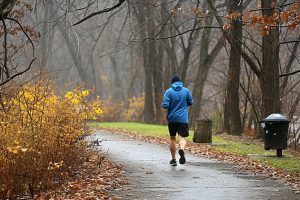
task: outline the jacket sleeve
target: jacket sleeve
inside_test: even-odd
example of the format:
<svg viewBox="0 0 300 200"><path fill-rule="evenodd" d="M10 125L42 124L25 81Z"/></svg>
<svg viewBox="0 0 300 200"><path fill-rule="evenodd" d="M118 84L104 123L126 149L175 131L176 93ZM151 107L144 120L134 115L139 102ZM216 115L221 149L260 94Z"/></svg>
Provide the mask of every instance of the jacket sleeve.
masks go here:
<svg viewBox="0 0 300 200"><path fill-rule="evenodd" d="M167 90L164 94L163 101L162 102L162 106L164 109L168 109L169 107L170 102L170 98L168 93Z"/></svg>
<svg viewBox="0 0 300 200"><path fill-rule="evenodd" d="M193 104L193 100L192 95L188 89L187 94L187 105L190 106Z"/></svg>

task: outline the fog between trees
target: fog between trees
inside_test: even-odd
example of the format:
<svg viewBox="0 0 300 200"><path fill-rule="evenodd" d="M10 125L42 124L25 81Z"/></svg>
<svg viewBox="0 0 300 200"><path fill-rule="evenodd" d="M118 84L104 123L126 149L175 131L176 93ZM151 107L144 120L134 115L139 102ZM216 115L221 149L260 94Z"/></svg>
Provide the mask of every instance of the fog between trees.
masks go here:
<svg viewBox="0 0 300 200"><path fill-rule="evenodd" d="M30 26L41 35L34 42L36 59L30 70L17 79L25 82L38 74L45 74L56 82L59 88L67 84L70 88L79 83L84 83L88 87L96 87L96 94L103 99L109 99L113 102L124 101L133 97L145 96L145 105L141 118L144 122L155 123L165 123L165 114L161 107L161 102L164 90L170 86L170 77L175 73L181 76L185 86L193 92L194 104L190 111L190 123L194 124L195 118L211 117L217 125L215 131L225 131L235 134L241 134L245 129L256 128L256 121L276 112L282 113L291 119L299 114L300 91L299 86L299 73L283 77L279 75L299 70L299 26L292 30L280 25L271 27L268 34L262 34L260 27L247 25L238 20L234 20L231 28L224 31L223 25L229 23L225 16L233 12L244 12L252 9L258 15L271 16L275 13L289 9L294 1L259 1L187 0L183 1L167 0L86 1L43 0L45 1L25 1L33 6L33 11L19 20L23 26ZM30 62L28 53L8 62L17 67L16 63ZM14 10L22 7L22 4L14 6ZM1 58L5 54L1 49ZM3 33L0 38L3 42Z"/></svg>

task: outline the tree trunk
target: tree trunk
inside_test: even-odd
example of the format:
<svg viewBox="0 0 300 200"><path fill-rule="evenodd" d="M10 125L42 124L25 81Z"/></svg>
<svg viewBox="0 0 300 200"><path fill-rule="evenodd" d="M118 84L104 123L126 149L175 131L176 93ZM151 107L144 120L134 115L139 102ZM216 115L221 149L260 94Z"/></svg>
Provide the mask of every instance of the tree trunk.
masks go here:
<svg viewBox="0 0 300 200"><path fill-rule="evenodd" d="M219 39L218 43L216 45L210 53L211 54L208 53L209 45L210 29L209 29L204 33L202 34L201 41L199 64L196 78L195 80L195 84L193 88L193 93L192 91L194 101L193 105L191 108L189 118L189 122L192 127L195 122L200 116L201 106L201 102L203 94L203 91L208 74L210 68L214 60L222 48L223 46L223 38ZM208 26L211 24L212 20L207 20L205 25Z"/></svg>
<svg viewBox="0 0 300 200"><path fill-rule="evenodd" d="M118 65L116 58L115 58L112 56L110 56L111 64L112 62L112 67L114 74L114 88L113 86L114 90L114 95L113 93L114 100L124 100L125 98L124 91L123 93L122 83L120 77Z"/></svg>
<svg viewBox="0 0 300 200"><path fill-rule="evenodd" d="M197 119L195 124L195 128L194 132L193 141L195 143L212 143L212 121L209 119Z"/></svg>
<svg viewBox="0 0 300 200"><path fill-rule="evenodd" d="M86 84L87 87L94 87L95 80L93 80L93 76L89 75L91 74L90 70L83 66L81 54L77 52L77 48L73 44L71 39L69 35L64 28L59 22L57 25L66 43L70 54L72 58L74 64L82 81Z"/></svg>
<svg viewBox="0 0 300 200"><path fill-rule="evenodd" d="M163 50L162 45L160 41L158 41L158 51L156 57L155 55L156 59L152 58L155 62L153 73L154 88L155 100L155 118L157 123L162 124L165 117L163 115L162 108L161 104L162 106L163 84L163 65L162 67L163 61Z"/></svg>
<svg viewBox="0 0 300 200"><path fill-rule="evenodd" d="M47 60L49 49L47 47L49 43L47 42L48 40L47 34L49 34L49 27L48 23L44 23L42 27L42 32L40 42L41 60L41 64L40 64L41 69L45 69L45 68L47 64ZM45 9L44 13L43 22L47 22L49 19L49 7L47 6L52 6L52 3L51 5L47 5L43 8Z"/></svg>
<svg viewBox="0 0 300 200"><path fill-rule="evenodd" d="M183 46L184 54L183 58L180 63L181 70L181 74L180 74L182 82L185 82L189 64L190 56L192 52L194 45L196 41L199 36L200 32L199 30L194 30L189 34L188 39L187 45L186 48L184 44L182 44ZM198 26L199 22L198 18L197 20L196 18L194 22L193 28L195 28ZM199 5L199 1L197 7L197 9Z"/></svg>
<svg viewBox="0 0 300 200"><path fill-rule="evenodd" d="M245 124L246 125L246 129L251 129L252 127L253 122L255 122L255 114L253 108L251 108L249 114L247 121Z"/></svg>
<svg viewBox="0 0 300 200"><path fill-rule="evenodd" d="M242 128L239 104L239 80L240 76L241 54L239 48L241 47L242 35L242 23L238 20L232 21L232 27L230 35L231 39L234 44L231 44L230 56L229 61L229 70L227 84L227 88L225 101L224 112L224 125L223 130L231 134L236 135L242 135ZM240 4L240 0L234 0L229 2L229 12L231 13L237 11L241 12L242 4Z"/></svg>
<svg viewBox="0 0 300 200"><path fill-rule="evenodd" d="M50 23L48 23L55 14L54 6L53 3L45 2L41 2L42 5L43 3L44 9L44 15L39 23L40 24L42 24L42 32L40 42L40 53L41 51L40 60L40 67L41 69L45 69L46 68L51 56L50 56L52 52L54 42L53 44L54 31L55 32L56 31L55 27L50 28ZM37 19L39 15L40 14L36 14Z"/></svg>
<svg viewBox="0 0 300 200"><path fill-rule="evenodd" d="M104 99L104 90L103 92L104 88L103 83L100 76L99 75L98 69L95 67L93 55L90 59L90 63L92 70L93 78L95 81L94 85L96 86L96 90L95 94L96 96L99 95L101 99Z"/></svg>
<svg viewBox="0 0 300 200"><path fill-rule="evenodd" d="M145 46L143 52L148 53L144 56L145 62L144 60L144 65L145 83L145 97L144 116L144 121L147 123L154 123L155 119L155 115L153 101L153 91L152 87L153 81L152 73L153 75L152 68L152 67L149 62L148 48L146 47Z"/></svg>
<svg viewBox="0 0 300 200"><path fill-rule="evenodd" d="M150 40L147 40L142 42L143 59L144 73L145 78L144 89L145 95L144 116L144 121L147 123L154 123L155 121L154 101L153 94L153 69L151 63L151 59L155 59L155 58L152 52L150 52L151 48L149 44ZM140 37L142 39L147 38L152 31L150 21L151 20L149 16L150 16L149 9L143 5L137 5L140 7L133 7L134 14L135 14L137 18L138 26Z"/></svg>
<svg viewBox="0 0 300 200"><path fill-rule="evenodd" d="M260 82L262 93L262 113L261 118L265 118L270 114L280 112L279 77L279 30L277 26L275 27L271 27L268 35L264 35L262 41L262 68L261 73ZM274 7L277 1L275 0L261 0L262 7L262 11L264 16L272 16L274 11Z"/></svg>
<svg viewBox="0 0 300 200"><path fill-rule="evenodd" d="M168 89L170 86L170 80L171 76L175 74L177 68L180 68L177 66L179 66L176 53L176 37L175 39L174 37L167 40L163 40L163 45L166 51L167 57L167 66L164 71L164 90ZM176 34L173 32L174 30L175 29L170 26L168 30L169 35L171 35Z"/></svg>
<svg viewBox="0 0 300 200"><path fill-rule="evenodd" d="M201 40L199 64L196 78L195 83L192 94L193 94L194 104L191 109L189 122L192 127L195 122L195 121L199 116L200 115L201 103L203 92L204 84L206 80L208 74L209 68L209 66L205 65L205 60L207 59L209 52L208 53L209 45L209 39L211 31L211 29L207 29L206 31L202 33ZM212 22L212 18L209 18L205 19L205 26L210 26Z"/></svg>

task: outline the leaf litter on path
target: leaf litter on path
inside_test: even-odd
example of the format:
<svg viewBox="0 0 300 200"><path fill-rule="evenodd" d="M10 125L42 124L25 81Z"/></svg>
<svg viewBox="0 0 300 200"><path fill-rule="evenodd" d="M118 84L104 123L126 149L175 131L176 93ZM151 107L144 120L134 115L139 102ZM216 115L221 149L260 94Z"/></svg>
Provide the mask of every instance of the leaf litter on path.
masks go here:
<svg viewBox="0 0 300 200"><path fill-rule="evenodd" d="M33 198L39 200L61 200L72 199L93 200L104 199L111 200L120 199L115 195L116 191L122 190L122 186L127 183L124 179L122 167L120 164L114 163L105 157L101 156L101 152L98 152L93 150L88 156L85 162L75 168L70 170L69 175L66 182L60 187L55 188L49 191L41 193Z"/></svg>

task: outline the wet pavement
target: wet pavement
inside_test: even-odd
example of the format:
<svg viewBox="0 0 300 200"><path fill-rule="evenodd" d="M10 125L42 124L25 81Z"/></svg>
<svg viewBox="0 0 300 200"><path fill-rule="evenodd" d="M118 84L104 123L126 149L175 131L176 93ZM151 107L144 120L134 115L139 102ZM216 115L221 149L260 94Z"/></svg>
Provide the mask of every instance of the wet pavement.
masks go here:
<svg viewBox="0 0 300 200"><path fill-rule="evenodd" d="M288 187L276 180L260 176L237 172L235 167L225 163L210 159L199 157L186 153L187 164L183 165L178 164L177 167L169 166L170 156L168 146L156 145L134 140L125 136L113 134L106 132L98 131L95 135L91 136L91 140L102 140L100 148L104 154L108 154L111 160L118 162L125 167L125 174L128 184L124 186L124 190L115 193L122 199L167 199L190 200L194 199L201 200L226 200L241 199L246 200L250 199L261 200L293 200L300 199L300 195L295 193Z"/></svg>

